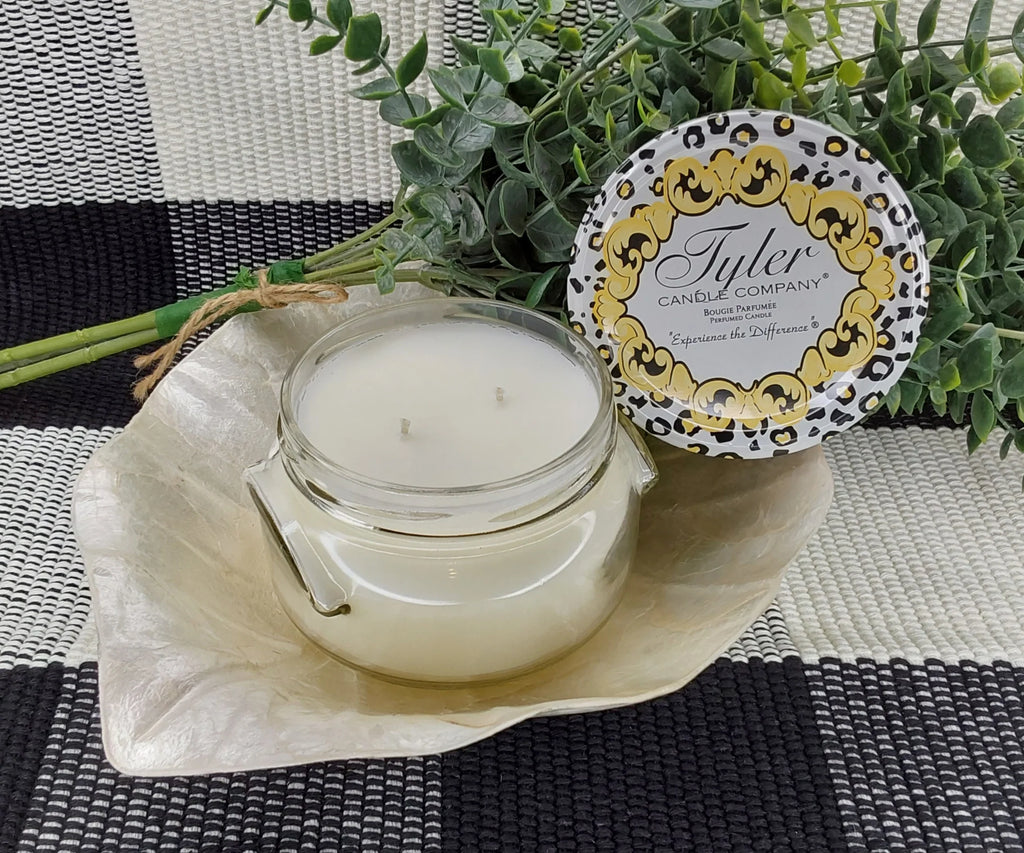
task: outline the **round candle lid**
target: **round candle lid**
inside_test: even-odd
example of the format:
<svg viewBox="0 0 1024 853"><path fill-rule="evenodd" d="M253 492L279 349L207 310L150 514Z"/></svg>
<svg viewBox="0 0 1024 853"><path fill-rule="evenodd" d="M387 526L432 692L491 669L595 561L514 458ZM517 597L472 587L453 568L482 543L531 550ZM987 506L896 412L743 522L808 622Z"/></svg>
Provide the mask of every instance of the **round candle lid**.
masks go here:
<svg viewBox="0 0 1024 853"><path fill-rule="evenodd" d="M682 124L641 147L609 178L582 220L569 277L569 316L574 328L590 340L611 368L617 404L639 427L671 443L700 453L745 457L776 456L812 446L866 417L896 382L910 360L926 310L928 269L923 231L894 175L857 142L814 120L773 112L729 111Z"/></svg>

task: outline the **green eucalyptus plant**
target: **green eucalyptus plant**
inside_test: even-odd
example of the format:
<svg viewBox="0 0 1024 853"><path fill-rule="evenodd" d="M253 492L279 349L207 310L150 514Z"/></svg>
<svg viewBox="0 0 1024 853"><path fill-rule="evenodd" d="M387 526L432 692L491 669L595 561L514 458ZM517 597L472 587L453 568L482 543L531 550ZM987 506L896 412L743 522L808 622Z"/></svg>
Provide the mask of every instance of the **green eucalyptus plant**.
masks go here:
<svg viewBox="0 0 1024 853"><path fill-rule="evenodd" d="M989 34L993 0L977 0L962 40L934 40L941 0L931 0L905 36L897 2L874 0L656 0L617 0L617 16L603 17L587 6L587 22L577 27L562 25L565 0L538 0L527 8L512 0L482 0L479 7L488 35L478 43L451 36L456 64L429 68L426 36L397 58L377 13L356 14L349 0L329 0L321 13L307 0L273 0L255 18L258 25L278 10L300 24L321 30L309 46L313 55L341 51L367 81L352 93L359 99L379 102L379 118L408 132L391 150L403 182L391 215L365 232L308 258L270 266L278 281L328 281L351 285L374 283L385 293L401 281L415 281L454 292L498 298L563 315L568 263L578 223L603 181L632 151L672 125L715 111L756 106L807 115L857 139L899 178L926 232L932 275L930 312L909 370L885 399L890 414L931 411L968 425L967 448L973 452L999 425L1006 430L1001 453L1024 448L1024 206L1024 159L1014 135L1024 124L1020 60L1024 60L1024 13L1008 34ZM0 388L61 368L91 346L104 356L123 335L126 349L142 332L169 337L201 296L190 301L99 328L67 336L0 352ZM843 25L851 15L873 15L873 50L853 57L842 53ZM222 292L255 286L253 275L245 270Z"/></svg>

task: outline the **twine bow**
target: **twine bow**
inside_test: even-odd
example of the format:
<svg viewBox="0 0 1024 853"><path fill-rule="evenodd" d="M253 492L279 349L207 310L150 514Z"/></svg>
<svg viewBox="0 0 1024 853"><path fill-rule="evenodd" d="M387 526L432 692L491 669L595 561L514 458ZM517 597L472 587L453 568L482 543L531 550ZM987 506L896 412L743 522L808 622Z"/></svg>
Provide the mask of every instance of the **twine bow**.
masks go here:
<svg viewBox="0 0 1024 853"><path fill-rule="evenodd" d="M261 308L275 309L299 302L334 304L345 302L349 297L344 285L332 282L307 282L269 283L267 269L261 269L257 271L257 286L253 288L242 288L208 299L192 312L173 337L165 344L153 352L135 357L134 364L137 369L151 371L133 385L133 396L141 403L169 369L186 342L200 331L237 312L250 303L257 303Z"/></svg>

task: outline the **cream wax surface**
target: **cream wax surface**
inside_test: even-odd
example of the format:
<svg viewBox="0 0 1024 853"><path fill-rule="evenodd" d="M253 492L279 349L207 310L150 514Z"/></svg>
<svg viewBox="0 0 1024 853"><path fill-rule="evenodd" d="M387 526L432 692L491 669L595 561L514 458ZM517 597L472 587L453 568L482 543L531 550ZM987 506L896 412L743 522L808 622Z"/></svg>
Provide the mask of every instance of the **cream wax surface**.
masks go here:
<svg viewBox="0 0 1024 853"><path fill-rule="evenodd" d="M328 356L307 385L296 411L299 428L320 452L340 466L368 478L415 487L462 487L490 483L527 473L557 458L582 438L598 414L599 394L590 377L575 363L549 343L525 331L472 321L448 320L389 331L350 345Z"/></svg>

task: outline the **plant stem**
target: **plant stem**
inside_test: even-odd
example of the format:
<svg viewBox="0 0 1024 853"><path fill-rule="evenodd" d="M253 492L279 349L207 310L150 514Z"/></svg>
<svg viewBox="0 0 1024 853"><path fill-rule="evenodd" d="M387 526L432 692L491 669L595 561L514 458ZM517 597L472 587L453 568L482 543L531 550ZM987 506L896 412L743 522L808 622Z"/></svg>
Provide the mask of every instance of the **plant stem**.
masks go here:
<svg viewBox="0 0 1024 853"><path fill-rule="evenodd" d="M6 365L34 361L116 338L153 329L155 322L155 312L151 311L132 317L42 339L0 350L0 371L7 371Z"/></svg>
<svg viewBox="0 0 1024 853"><path fill-rule="evenodd" d="M1011 330L994 326L994 330L999 337L1021 341L1024 341L1024 331ZM960 328L965 331L978 331L983 326L973 323L964 323Z"/></svg>
<svg viewBox="0 0 1024 853"><path fill-rule="evenodd" d="M379 265L375 257L371 256L361 260L319 270L305 274L304 280L308 282L331 281L347 277L353 274L372 270Z"/></svg>
<svg viewBox="0 0 1024 853"><path fill-rule="evenodd" d="M373 237L395 224L401 221L403 211L397 208L393 212L373 225L353 237L317 254L312 255L304 261L304 269L311 270L326 262L333 261L350 250L368 241Z"/></svg>
<svg viewBox="0 0 1024 853"><path fill-rule="evenodd" d="M16 386L58 372L93 362L111 355L155 342L161 337L154 327L110 339L49 358L44 359L10 370L0 372L0 390Z"/></svg>

